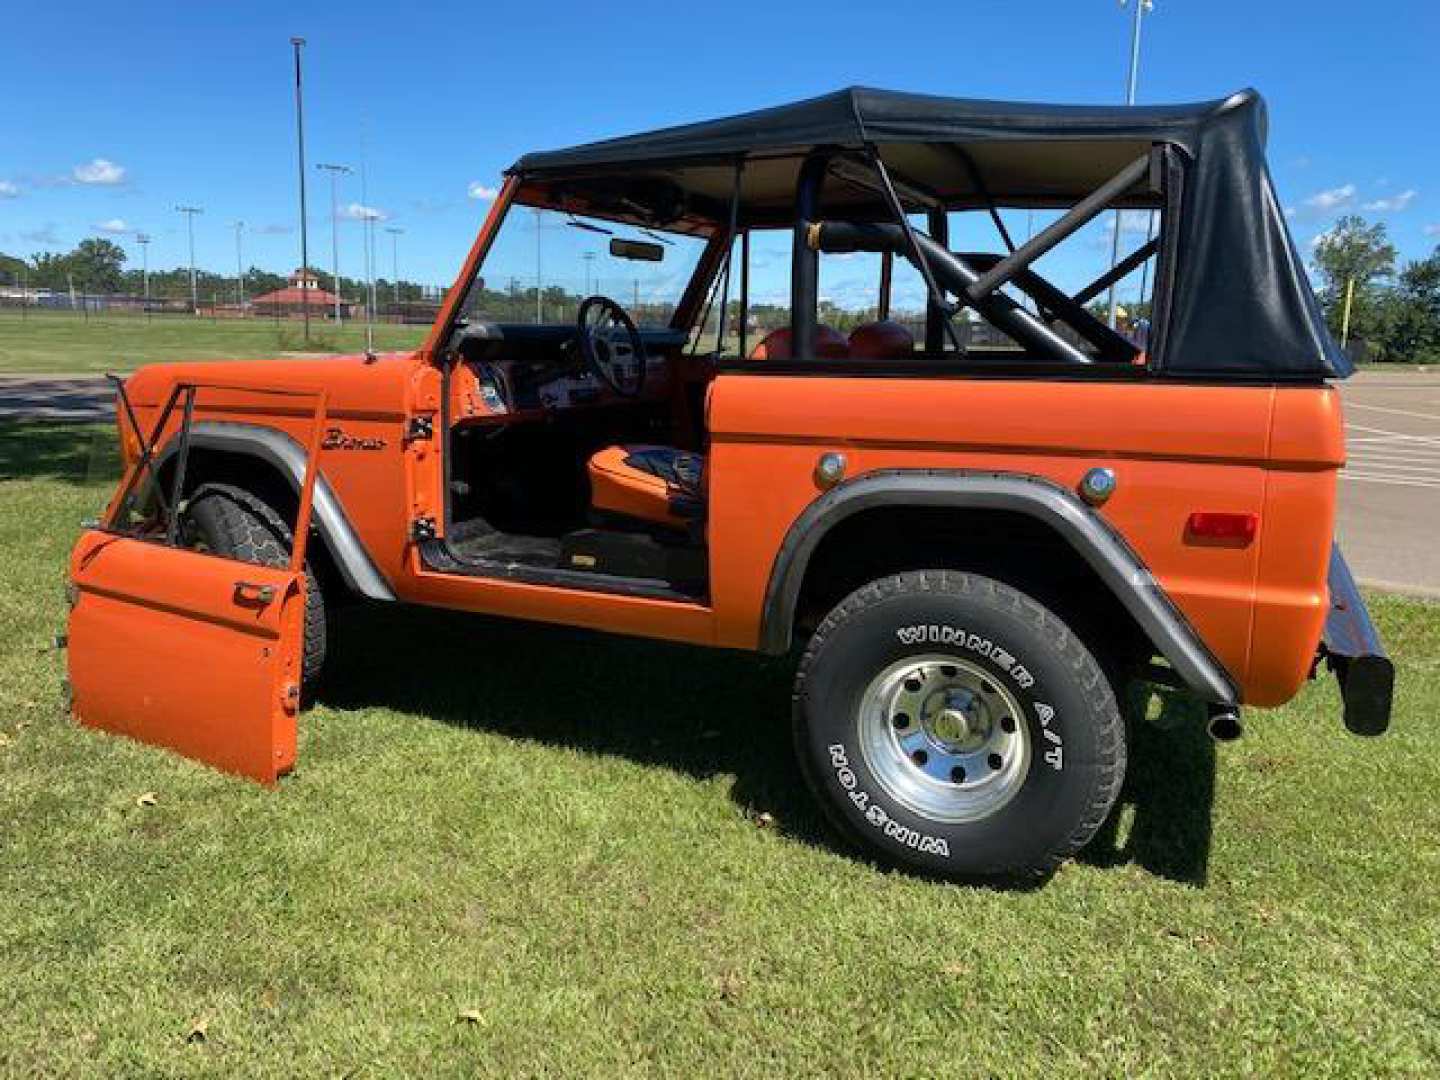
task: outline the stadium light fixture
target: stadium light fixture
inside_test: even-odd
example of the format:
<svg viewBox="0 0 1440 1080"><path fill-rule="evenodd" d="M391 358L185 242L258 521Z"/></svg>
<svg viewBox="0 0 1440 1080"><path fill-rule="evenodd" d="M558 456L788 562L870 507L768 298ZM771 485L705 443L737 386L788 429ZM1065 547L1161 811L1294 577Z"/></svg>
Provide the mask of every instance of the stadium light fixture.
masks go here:
<svg viewBox="0 0 1440 1080"><path fill-rule="evenodd" d="M350 167L342 164L318 163L315 168L330 173L331 189L332 259L332 284L334 291L334 318L338 327L342 320L338 256L338 215L337 182L340 175L350 175L353 171Z"/></svg>
<svg viewBox="0 0 1440 1080"><path fill-rule="evenodd" d="M189 280L192 305L192 314L198 315L198 305L196 264L194 247L193 224L194 215L204 213L201 207L177 205L174 210L186 216L189 253Z"/></svg>
<svg viewBox="0 0 1440 1080"><path fill-rule="evenodd" d="M242 317L244 310L244 278L242 248L242 236L244 228L244 220L238 220L234 222L236 253L237 279L237 310Z"/></svg>
<svg viewBox="0 0 1440 1080"><path fill-rule="evenodd" d="M392 238L392 270L394 301L398 308L400 301L398 266L398 236L406 231L402 228L388 225L385 230Z"/></svg>
<svg viewBox="0 0 1440 1080"><path fill-rule="evenodd" d="M135 237L136 243L142 247L142 279L143 297L147 314L149 309L150 293L150 288L148 272L148 247L151 242L151 237L148 233L138 232Z"/></svg>

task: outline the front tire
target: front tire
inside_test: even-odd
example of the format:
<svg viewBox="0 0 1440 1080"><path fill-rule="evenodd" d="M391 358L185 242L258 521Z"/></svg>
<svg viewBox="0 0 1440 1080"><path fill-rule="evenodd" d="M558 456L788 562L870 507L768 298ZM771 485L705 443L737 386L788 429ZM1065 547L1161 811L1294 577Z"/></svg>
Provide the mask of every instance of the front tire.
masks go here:
<svg viewBox="0 0 1440 1080"><path fill-rule="evenodd" d="M292 533L278 512L265 501L245 489L230 484L206 483L197 488L190 497L185 509L184 534L188 545L241 561L271 567L283 567L289 564L292 548ZM308 699L318 684L327 649L327 617L324 596L308 559L305 566L306 600L302 662L302 689Z"/></svg>
<svg viewBox="0 0 1440 1080"><path fill-rule="evenodd" d="M833 824L844 836L882 861L941 878L979 883L1040 881L1093 838L1121 790L1126 758L1124 728L1112 689L1092 653L1053 612L1006 584L976 575L940 569L904 573L867 584L838 604L813 635L799 667L794 692L795 738L803 772Z"/></svg>

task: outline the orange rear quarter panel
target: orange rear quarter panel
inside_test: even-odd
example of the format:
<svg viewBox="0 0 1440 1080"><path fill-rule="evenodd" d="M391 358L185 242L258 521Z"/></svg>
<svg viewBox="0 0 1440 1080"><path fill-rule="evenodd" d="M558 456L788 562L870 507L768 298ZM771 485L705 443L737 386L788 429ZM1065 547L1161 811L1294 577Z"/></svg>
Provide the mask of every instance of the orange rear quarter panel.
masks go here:
<svg viewBox="0 0 1440 1080"><path fill-rule="evenodd" d="M1275 705L1291 698L1307 675L1327 605L1326 573L1333 526L1336 472L1344 459L1337 395L1327 387L1289 388L1034 380L854 378L722 374L711 393L710 540L717 642L753 648L770 569L788 527L819 493L812 475L817 457L828 449L846 453L848 478L879 469L971 469L1040 475L1073 489L1088 468L1107 465L1117 472L1119 487L1101 513L1124 535L1254 705ZM1245 547L1205 545L1186 535L1186 519L1196 510L1259 514L1259 536Z"/></svg>

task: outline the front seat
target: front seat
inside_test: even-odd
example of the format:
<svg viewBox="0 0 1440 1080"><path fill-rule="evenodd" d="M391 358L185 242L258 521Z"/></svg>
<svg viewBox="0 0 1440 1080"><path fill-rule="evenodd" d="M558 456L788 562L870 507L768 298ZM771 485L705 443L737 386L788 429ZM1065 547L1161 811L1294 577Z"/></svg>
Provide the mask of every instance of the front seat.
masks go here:
<svg viewBox="0 0 1440 1080"><path fill-rule="evenodd" d="M591 505L594 510L640 520L653 524L681 529L705 516L706 460L704 455L661 445L630 444L607 447L590 456L587 469L592 494Z"/></svg>

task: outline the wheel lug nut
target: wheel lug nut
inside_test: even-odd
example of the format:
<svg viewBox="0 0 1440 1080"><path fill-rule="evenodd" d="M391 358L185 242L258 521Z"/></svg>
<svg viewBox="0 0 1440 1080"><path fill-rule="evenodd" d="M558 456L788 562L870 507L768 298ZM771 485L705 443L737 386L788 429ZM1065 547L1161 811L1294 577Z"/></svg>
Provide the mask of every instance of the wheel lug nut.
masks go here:
<svg viewBox="0 0 1440 1080"><path fill-rule="evenodd" d="M951 769L951 778L954 783L964 783L966 776L965 769L962 767L957 766Z"/></svg>
<svg viewBox="0 0 1440 1080"><path fill-rule="evenodd" d="M1002 730L1007 733L1013 733L1016 727L1014 718L1009 716L1001 718L1000 725Z"/></svg>
<svg viewBox="0 0 1440 1080"><path fill-rule="evenodd" d="M992 770L999 770L1003 765L1003 758L997 753L993 753L988 756L987 761Z"/></svg>
<svg viewBox="0 0 1440 1080"><path fill-rule="evenodd" d="M912 677L905 680L904 685L905 690L912 693L919 691L922 685L920 679Z"/></svg>
<svg viewBox="0 0 1440 1080"><path fill-rule="evenodd" d="M910 716L904 712L895 714L893 721L894 726L898 729L902 729L906 727L910 724Z"/></svg>
<svg viewBox="0 0 1440 1080"><path fill-rule="evenodd" d="M947 678L954 678L957 674L957 668L952 665L945 665L941 667L941 674Z"/></svg>
<svg viewBox="0 0 1440 1080"><path fill-rule="evenodd" d="M916 765L923 766L928 762L928 754L924 749L913 751L912 758Z"/></svg>

